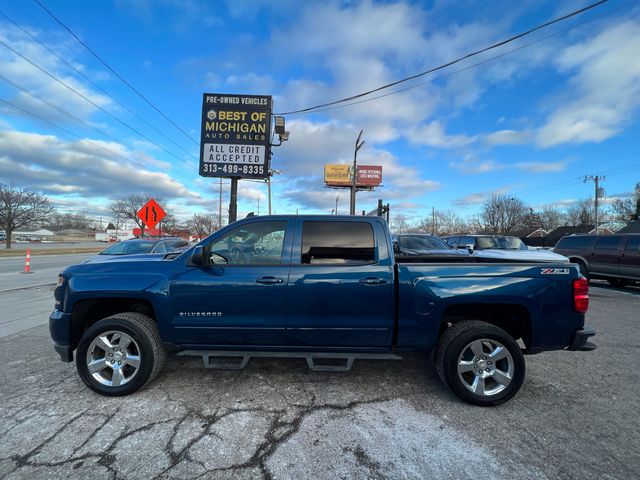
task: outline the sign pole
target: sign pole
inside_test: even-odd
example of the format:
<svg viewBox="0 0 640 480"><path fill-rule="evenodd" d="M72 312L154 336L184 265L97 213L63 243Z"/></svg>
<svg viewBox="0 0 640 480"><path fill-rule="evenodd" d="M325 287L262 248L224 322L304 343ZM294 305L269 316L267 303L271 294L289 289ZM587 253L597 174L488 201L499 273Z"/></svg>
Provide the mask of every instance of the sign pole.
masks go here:
<svg viewBox="0 0 640 480"><path fill-rule="evenodd" d="M230 201L229 206L229 225L237 220L237 195L238 181L238 177L232 177L231 180Z"/></svg>
<svg viewBox="0 0 640 480"><path fill-rule="evenodd" d="M359 134L355 143L354 156L352 175L352 179L350 197L350 215L355 215L356 203L357 179L357 154L359 150L365 142L364 141L360 142L363 133L362 129Z"/></svg>

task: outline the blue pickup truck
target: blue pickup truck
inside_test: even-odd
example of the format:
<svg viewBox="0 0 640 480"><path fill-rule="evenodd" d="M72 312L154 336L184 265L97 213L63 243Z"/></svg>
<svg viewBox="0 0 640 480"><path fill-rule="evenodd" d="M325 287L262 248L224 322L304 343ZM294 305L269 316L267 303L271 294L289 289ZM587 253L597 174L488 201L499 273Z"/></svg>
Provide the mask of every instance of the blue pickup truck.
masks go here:
<svg viewBox="0 0 640 480"><path fill-rule="evenodd" d="M60 276L55 292L56 308L50 317L50 333L62 361L75 361L80 378L91 389L103 395L124 395L134 392L156 377L166 362L168 351L202 356L207 366L221 366L211 358L241 358L240 367L252 356L304 356L312 369L348 369L355 358L394 358L406 351L430 351L438 375L462 400L479 405L498 405L516 395L525 377L524 355L549 350L589 350L596 347L588 339L596 333L583 325L588 305L588 285L575 266L570 264L482 263L480 259L456 256L395 257L386 221L377 217L305 216L267 216L247 218L225 227L185 252L163 255L133 256L100 263L87 263L68 267Z"/></svg>

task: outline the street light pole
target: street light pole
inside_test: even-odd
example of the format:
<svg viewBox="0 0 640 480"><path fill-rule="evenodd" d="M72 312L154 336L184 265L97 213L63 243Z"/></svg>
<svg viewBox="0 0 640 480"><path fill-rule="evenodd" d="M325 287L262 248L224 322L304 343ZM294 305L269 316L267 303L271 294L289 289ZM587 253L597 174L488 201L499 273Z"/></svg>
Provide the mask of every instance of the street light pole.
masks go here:
<svg viewBox="0 0 640 480"><path fill-rule="evenodd" d="M336 196L335 209L335 215L338 215L338 204L339 196Z"/></svg>
<svg viewBox="0 0 640 480"><path fill-rule="evenodd" d="M273 169L269 169L268 174L267 180L268 188L268 214L270 215L272 214L272 210L271 183L271 177L274 175L280 174L282 172L279 170Z"/></svg>
<svg viewBox="0 0 640 480"><path fill-rule="evenodd" d="M357 154L359 150L365 142L364 141L360 142L363 133L362 129L359 134L355 143L354 156L353 166L352 173L352 182L350 196L350 215L355 215L356 203L357 179Z"/></svg>

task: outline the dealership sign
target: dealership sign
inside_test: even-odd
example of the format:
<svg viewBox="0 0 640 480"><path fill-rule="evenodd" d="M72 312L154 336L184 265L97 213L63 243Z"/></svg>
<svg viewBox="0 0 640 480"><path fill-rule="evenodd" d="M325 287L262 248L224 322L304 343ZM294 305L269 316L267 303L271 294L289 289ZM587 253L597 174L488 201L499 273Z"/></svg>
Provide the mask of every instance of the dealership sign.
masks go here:
<svg viewBox="0 0 640 480"><path fill-rule="evenodd" d="M272 100L271 96L216 94L204 93L203 98L199 173L203 177L267 178L270 158L270 135Z"/></svg>
<svg viewBox="0 0 640 480"><path fill-rule="evenodd" d="M328 164L324 166L324 177L325 185L331 187L348 187L352 185L352 166L344 164ZM357 165L356 183L358 187L373 187L381 185L382 181L382 166L375 166Z"/></svg>

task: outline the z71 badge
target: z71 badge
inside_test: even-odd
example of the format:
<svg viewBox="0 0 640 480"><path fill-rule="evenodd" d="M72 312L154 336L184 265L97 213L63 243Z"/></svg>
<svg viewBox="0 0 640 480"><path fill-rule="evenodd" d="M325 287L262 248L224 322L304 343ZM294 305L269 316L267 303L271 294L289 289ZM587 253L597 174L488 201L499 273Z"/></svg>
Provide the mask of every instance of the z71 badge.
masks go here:
<svg viewBox="0 0 640 480"><path fill-rule="evenodd" d="M541 274L546 275L568 275L571 269L567 268L544 268L541 270Z"/></svg>

